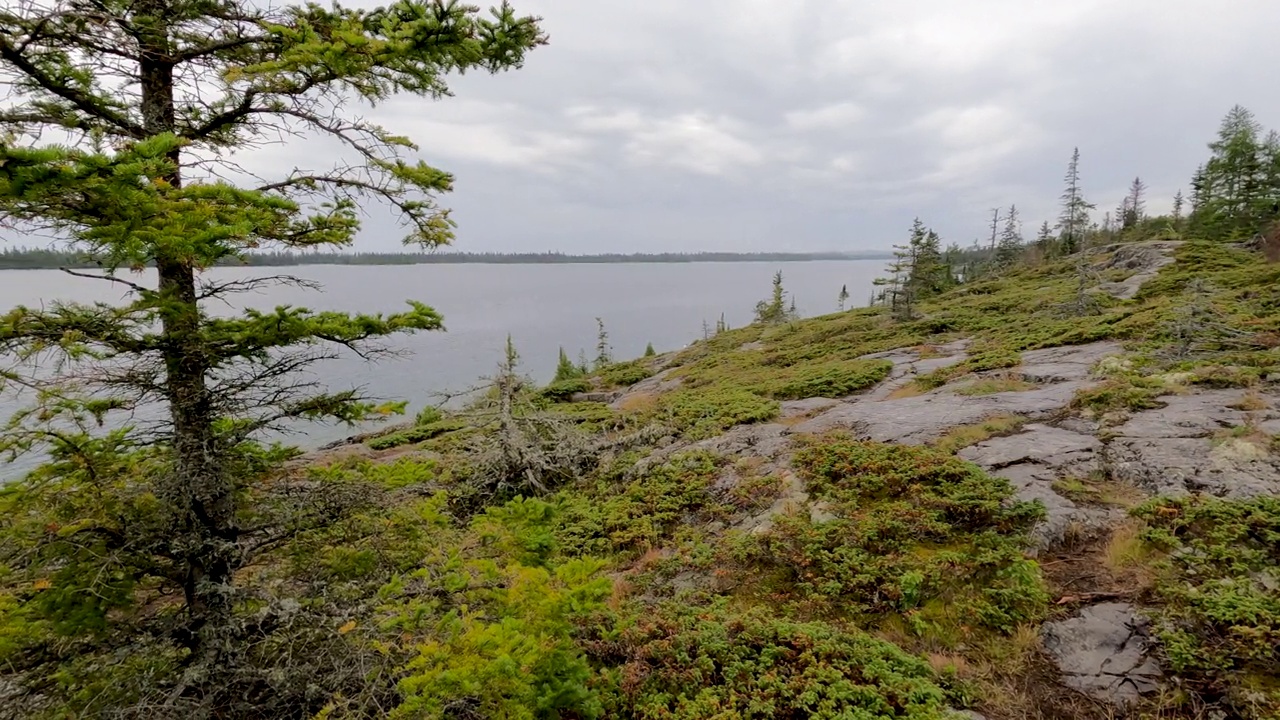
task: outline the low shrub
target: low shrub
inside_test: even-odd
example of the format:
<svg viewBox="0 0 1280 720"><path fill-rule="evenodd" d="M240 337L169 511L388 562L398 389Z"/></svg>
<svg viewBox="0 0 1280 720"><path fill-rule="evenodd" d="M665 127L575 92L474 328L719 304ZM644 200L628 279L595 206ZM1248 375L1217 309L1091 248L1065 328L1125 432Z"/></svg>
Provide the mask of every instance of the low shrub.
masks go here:
<svg viewBox="0 0 1280 720"><path fill-rule="evenodd" d="M1211 700L1225 701L1242 717L1258 720L1280 716L1280 498L1268 497L1239 501L1198 496L1173 499L1166 498L1149 501L1133 512L1148 525L1142 540L1165 558L1156 565L1162 576L1154 589L1162 604L1155 611L1157 631L1169 664L1187 686Z"/></svg>
<svg viewBox="0 0 1280 720"><path fill-rule="evenodd" d="M834 611L867 621L874 615L904 613L922 632L932 622L949 623L964 615L970 622L1005 631L1042 615L1047 599L1036 565L1023 557L1027 530L1044 514L1041 505L1012 500L1013 490L1006 480L988 475L975 466L933 449L828 438L812 442L795 455L794 464L807 479L810 493L824 502L834 519L816 521L806 513L778 517L772 532L741 538L736 556L745 563L744 582L786 599L800 612L822 616Z"/></svg>
<svg viewBox="0 0 1280 720"><path fill-rule="evenodd" d="M815 718L832 720L850 718L895 718L915 720L941 720L947 716L948 694L935 682L930 665L892 645L861 632L841 630L824 623L790 621L761 610L734 613L720 603L710 607L666 606L642 619L624 634L621 643L628 659L620 669L616 686L605 697L606 716L642 720L699 720L705 718Z"/></svg>

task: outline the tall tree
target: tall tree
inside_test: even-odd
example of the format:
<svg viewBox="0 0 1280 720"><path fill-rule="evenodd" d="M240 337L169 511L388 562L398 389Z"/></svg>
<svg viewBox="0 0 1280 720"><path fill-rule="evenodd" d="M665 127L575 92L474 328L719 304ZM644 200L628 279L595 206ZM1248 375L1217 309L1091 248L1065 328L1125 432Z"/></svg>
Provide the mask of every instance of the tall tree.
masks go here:
<svg viewBox="0 0 1280 720"><path fill-rule="evenodd" d="M1175 223L1180 223L1183 217L1185 201L1182 190L1180 188L1175 194L1173 199L1172 216Z"/></svg>
<svg viewBox="0 0 1280 720"><path fill-rule="evenodd" d="M1209 146L1212 156L1197 171L1193 179L1193 211L1189 222L1193 228L1209 235L1227 238L1248 236L1261 230L1263 225L1275 216L1280 199L1280 139L1269 134L1264 138L1262 128L1250 111L1240 106L1231 109L1220 125L1217 138Z"/></svg>
<svg viewBox="0 0 1280 720"><path fill-rule="evenodd" d="M755 310L755 318L756 322L767 324L776 324L795 319L797 314L793 297L789 308L787 304L787 294L783 285L783 275L780 270L775 273L773 278L770 298L757 303ZM723 326L723 315L720 322Z"/></svg>
<svg viewBox="0 0 1280 720"><path fill-rule="evenodd" d="M1127 229L1136 225L1145 219L1146 204L1145 200L1146 186L1139 176L1134 178L1128 194L1123 203L1123 214L1118 218L1123 228Z"/></svg>
<svg viewBox="0 0 1280 720"><path fill-rule="evenodd" d="M1065 178L1065 188L1061 197L1062 207L1057 226L1061 248L1066 255L1082 249L1084 237L1089 226L1089 211L1095 209L1093 205L1084 200L1080 185L1079 163L1080 157L1079 148L1074 148Z"/></svg>
<svg viewBox="0 0 1280 720"><path fill-rule="evenodd" d="M838 295L838 309L842 312L845 310L846 304L850 296L846 285L842 285L841 290Z"/></svg>
<svg viewBox="0 0 1280 720"><path fill-rule="evenodd" d="M101 273L71 273L114 285L130 294L123 307L58 303L46 309L17 308L0 321L0 351L27 361L58 361L59 373L15 371L5 378L32 389L40 410L13 419L2 448L16 453L43 446L57 457L79 458L50 470L64 481L43 486L51 492L81 493L86 476L108 452L150 447L153 466L141 481L147 492L116 496L112 503L156 502L160 519L147 527L83 523L84 542L146 549L138 569L181 587L189 614L188 645L203 656L226 646L223 630L235 599L233 579L256 540L243 522L246 488L261 457L252 441L263 431L297 420L357 421L380 410L356 391L319 392L299 372L337 347L368 354L371 341L392 333L440 329L441 316L420 302L394 315L352 315L287 307L217 318L208 307L234 294L296 279L216 280L205 269L253 249L349 246L359 227L358 202L383 203L397 213L408 230L405 243L429 247L449 242L454 224L434 198L452 187L450 174L412 158L413 142L362 118L354 108L400 95L445 97L449 73L473 70L496 72L521 65L528 51L546 41L535 18L519 16L506 4L487 16L468 4L405 0L377 9L224 0L22 0L0 8L0 69L9 91L0 116L0 217L23 228L55 233L102 266ZM324 137L331 145L309 156L309 163L260 180L236 164L245 152L289 137ZM168 420L147 434L118 432L95 438L80 429L116 411L127 413L158 402Z"/></svg>

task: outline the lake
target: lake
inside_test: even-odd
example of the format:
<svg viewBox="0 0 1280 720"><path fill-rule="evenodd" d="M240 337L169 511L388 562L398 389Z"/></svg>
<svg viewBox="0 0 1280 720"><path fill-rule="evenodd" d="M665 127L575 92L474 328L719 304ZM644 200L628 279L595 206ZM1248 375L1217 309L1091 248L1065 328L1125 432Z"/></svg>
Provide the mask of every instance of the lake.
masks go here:
<svg viewBox="0 0 1280 720"><path fill-rule="evenodd" d="M732 328L750 323L755 303L769 295L773 273L780 270L802 316L815 316L836 311L840 286L847 285L852 306L866 305L874 278L883 273L884 260L853 261L579 264L493 264L370 266L307 266L283 268L217 268L209 274L220 280L286 273L321 283L321 292L281 286L240 297L244 306L267 308L287 304L315 309L360 312L396 312L408 298L421 301L443 313L446 331L391 338L407 356L372 365L352 355L319 366L323 381L333 390L357 386L378 397L409 400L411 412L432 401L433 393L467 388L497 367L508 333L519 351L523 371L544 383L554 372L560 346L576 359L581 349L594 358L597 316L604 321L615 359L637 358L651 342L658 353L681 348L702 337L704 322L713 328L721 313ZM119 302L124 295L110 283L71 277L56 270L0 270L0 313L20 304L34 306L57 300ZM352 434L346 426L314 425L290 441L309 448ZM12 394L0 395L0 415L7 419L19 403ZM0 478L22 470L20 466L0 467ZM149 271L139 276L145 284L154 284Z"/></svg>

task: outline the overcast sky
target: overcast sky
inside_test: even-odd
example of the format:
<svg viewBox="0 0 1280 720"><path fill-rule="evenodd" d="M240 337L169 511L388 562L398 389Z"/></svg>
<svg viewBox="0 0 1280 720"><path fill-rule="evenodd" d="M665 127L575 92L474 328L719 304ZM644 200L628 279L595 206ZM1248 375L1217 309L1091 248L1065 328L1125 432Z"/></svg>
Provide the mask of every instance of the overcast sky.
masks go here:
<svg viewBox="0 0 1280 720"><path fill-rule="evenodd" d="M456 192L444 199L460 224L456 249L585 252L694 250L799 251L880 249L900 241L917 215L948 239L966 244L981 233L992 206L1018 204L1029 236L1053 212L1071 147L1080 146L1085 194L1103 210L1114 208L1135 174L1149 183L1152 210L1164 210L1205 154L1220 118L1236 102L1250 108L1266 126L1280 126L1280 96L1274 83L1280 52L1274 36L1280 17L1277 0L897 0L512 0L518 11L541 15L552 42L532 53L525 68L499 76L471 75L453 81L456 96L439 102L404 98L377 108L370 117L419 141L424 159L457 175ZM395 249L399 236L385 218L374 214L357 246L363 250ZM296 144L284 153L315 153Z"/></svg>

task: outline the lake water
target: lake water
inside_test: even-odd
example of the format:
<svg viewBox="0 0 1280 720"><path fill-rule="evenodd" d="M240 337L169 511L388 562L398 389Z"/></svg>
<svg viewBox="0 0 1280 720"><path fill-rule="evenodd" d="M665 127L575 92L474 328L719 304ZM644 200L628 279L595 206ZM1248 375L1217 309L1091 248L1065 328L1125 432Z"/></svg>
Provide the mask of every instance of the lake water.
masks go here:
<svg viewBox="0 0 1280 720"><path fill-rule="evenodd" d="M283 286L241 296L243 305L264 308L287 304L321 310L396 312L408 298L424 302L443 314L447 331L396 337L391 342L407 356L371 365L352 355L320 365L322 380L335 390L357 386L378 397L409 400L411 412L432 401L433 393L468 388L498 365L508 333L514 339L525 372L543 383L553 374L560 346L576 359L581 348L594 357L597 317L603 318L616 359L639 357L650 342L658 352L680 349L702 336L704 321L713 328L721 313L733 328L749 323L756 302L769 294L773 272L783 270L785 289L794 294L799 312L806 317L835 312L841 285L848 285L851 306L864 305L885 263L881 260L777 263L597 264L492 264L376 266L307 266L287 268L218 268L210 274L220 280L286 273L321 283L321 292ZM74 278L55 270L0 271L0 313L20 304L34 306L56 300L120 302L121 289L105 282ZM353 433L346 426L313 425L290 441L309 448ZM0 416L7 418L19 404L13 395L0 395ZM21 466L0 467L0 477L13 475ZM150 272L138 276L147 284L153 283Z"/></svg>

